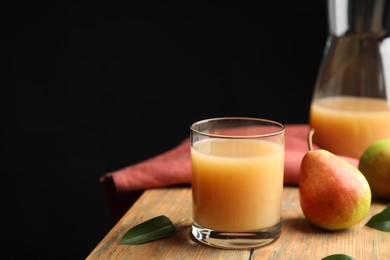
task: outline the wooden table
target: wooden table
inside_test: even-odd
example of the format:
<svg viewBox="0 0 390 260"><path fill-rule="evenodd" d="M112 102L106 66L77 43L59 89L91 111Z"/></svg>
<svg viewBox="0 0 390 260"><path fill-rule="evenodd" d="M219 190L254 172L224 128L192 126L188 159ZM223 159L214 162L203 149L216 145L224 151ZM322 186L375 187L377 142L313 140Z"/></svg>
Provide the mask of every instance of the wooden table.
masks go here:
<svg viewBox="0 0 390 260"><path fill-rule="evenodd" d="M281 237L276 241L261 248L240 250L226 250L213 248L194 241L190 235L191 225L191 188L177 188L153 189L145 191L139 199L116 224L90 254L86 259L211 259L304 259L319 260L328 255L341 253L349 255L358 260L383 260L390 259L390 233L377 230L364 226L371 216L382 211L387 205L385 201L374 201L368 215L362 222L347 230L332 232L321 230L308 223L303 214L300 207L298 189L294 187L284 187L283 217L284 221ZM127 230L135 225L159 215L165 215L170 218L176 227L176 234L170 237L140 245L118 245L118 243Z"/></svg>

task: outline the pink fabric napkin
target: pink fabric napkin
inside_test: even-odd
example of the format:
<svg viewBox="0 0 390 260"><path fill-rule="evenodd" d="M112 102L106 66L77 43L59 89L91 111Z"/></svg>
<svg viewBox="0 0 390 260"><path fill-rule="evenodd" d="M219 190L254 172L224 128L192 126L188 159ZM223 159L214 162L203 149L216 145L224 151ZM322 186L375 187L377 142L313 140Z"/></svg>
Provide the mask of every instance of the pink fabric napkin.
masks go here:
<svg viewBox="0 0 390 260"><path fill-rule="evenodd" d="M189 185L191 180L190 143L188 137L174 148L154 157L101 176L99 180L104 189L109 209L113 217L117 220L123 215L144 190L152 188L164 187L178 185ZM285 152L284 185L298 185L301 161L304 155L308 150L308 142L307 142L309 127L307 124L292 124L286 125L285 140ZM355 159L343 157L357 167L358 161ZM319 148L314 145L315 150Z"/></svg>

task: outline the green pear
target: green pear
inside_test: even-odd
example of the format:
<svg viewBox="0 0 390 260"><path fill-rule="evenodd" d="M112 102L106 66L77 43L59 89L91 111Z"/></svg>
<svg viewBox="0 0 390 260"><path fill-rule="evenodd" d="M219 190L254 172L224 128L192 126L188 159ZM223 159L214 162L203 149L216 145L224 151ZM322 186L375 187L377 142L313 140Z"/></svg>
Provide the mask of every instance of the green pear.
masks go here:
<svg viewBox="0 0 390 260"><path fill-rule="evenodd" d="M300 205L303 213L307 220L316 226L328 230L339 230L348 228L357 224L365 218L371 206L371 191L367 180L360 170L344 159L326 150L321 149L313 150L312 143L312 137L314 130L309 131L309 150L304 156L301 163L301 169L299 183L299 191Z"/></svg>
<svg viewBox="0 0 390 260"><path fill-rule="evenodd" d="M390 199L390 139L384 139L376 141L372 144L365 150L360 159L358 167L360 171L364 174L370 186L373 195L385 199Z"/></svg>

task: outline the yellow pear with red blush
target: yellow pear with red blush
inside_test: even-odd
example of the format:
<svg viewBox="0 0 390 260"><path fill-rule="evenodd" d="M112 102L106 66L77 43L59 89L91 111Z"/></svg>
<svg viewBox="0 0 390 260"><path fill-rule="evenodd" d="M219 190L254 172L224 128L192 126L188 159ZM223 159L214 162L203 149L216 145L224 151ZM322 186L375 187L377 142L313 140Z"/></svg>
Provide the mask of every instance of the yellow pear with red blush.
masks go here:
<svg viewBox="0 0 390 260"><path fill-rule="evenodd" d="M309 131L308 143L309 149L302 159L299 183L299 198L302 211L307 220L314 225L322 229L334 231L349 228L359 223L365 218L369 211L371 204L372 195L368 181L359 169L344 159L326 150L322 149L313 150L312 141L312 137L314 133L314 128Z"/></svg>

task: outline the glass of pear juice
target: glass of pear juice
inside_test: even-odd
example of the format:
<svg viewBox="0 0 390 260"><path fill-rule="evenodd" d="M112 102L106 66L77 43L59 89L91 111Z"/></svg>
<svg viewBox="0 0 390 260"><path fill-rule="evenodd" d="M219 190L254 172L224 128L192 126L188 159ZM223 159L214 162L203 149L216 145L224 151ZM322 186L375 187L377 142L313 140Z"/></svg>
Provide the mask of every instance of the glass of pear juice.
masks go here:
<svg viewBox="0 0 390 260"><path fill-rule="evenodd" d="M284 165L285 126L278 122L266 119L237 117L224 117L207 119L193 123L190 128L192 175L191 185L192 191L192 234L195 239L212 247L230 249L254 248L265 245L278 239L281 233L282 225L282 200Z"/></svg>

